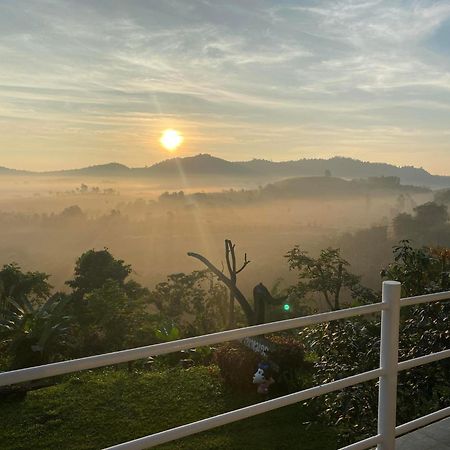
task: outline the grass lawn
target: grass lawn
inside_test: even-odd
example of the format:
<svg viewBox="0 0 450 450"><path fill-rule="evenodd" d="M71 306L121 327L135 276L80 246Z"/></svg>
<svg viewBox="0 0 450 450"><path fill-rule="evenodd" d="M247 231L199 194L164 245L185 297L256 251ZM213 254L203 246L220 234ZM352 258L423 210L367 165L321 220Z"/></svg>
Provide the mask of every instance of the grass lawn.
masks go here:
<svg viewBox="0 0 450 450"><path fill-rule="evenodd" d="M129 373L124 370L107 369L81 373L67 378L57 385L30 392L24 400L7 400L0 403L0 448L4 450L21 449L25 450L50 449L98 449L244 406L261 400L257 395L232 393L221 383L217 367L211 366L186 369L172 369L160 372L139 372ZM274 450L281 449L319 450L336 449L336 432L328 427L316 424L310 424L311 412L307 406L297 404L161 446L160 449L243 449Z"/></svg>

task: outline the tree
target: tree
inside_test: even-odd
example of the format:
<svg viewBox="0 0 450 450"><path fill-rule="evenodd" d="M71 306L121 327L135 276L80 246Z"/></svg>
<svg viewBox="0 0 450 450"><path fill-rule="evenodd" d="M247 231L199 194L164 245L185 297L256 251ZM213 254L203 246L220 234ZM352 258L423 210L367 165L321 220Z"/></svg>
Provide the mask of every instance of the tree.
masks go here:
<svg viewBox="0 0 450 450"><path fill-rule="evenodd" d="M423 227L438 227L446 224L448 220L448 211L446 205L439 205L433 202L428 202L414 208L417 223Z"/></svg>
<svg viewBox="0 0 450 450"><path fill-rule="evenodd" d="M368 183L372 185L377 187L390 189L393 188L397 188L400 186L401 182L400 178L395 176L376 176L374 177L369 177L368 179Z"/></svg>
<svg viewBox="0 0 450 450"><path fill-rule="evenodd" d="M414 296L449 290L449 248L414 248L409 241L405 240L394 247L394 260L382 273L383 279L394 279L401 282L404 296ZM411 359L447 349L449 340L449 333L450 301L445 301L420 304L402 309L401 314L399 356L400 360ZM448 374L450 370L450 360L446 360L421 366L400 374L399 383L400 388L398 414L405 422L433 410L438 410L448 405L448 393L450 389Z"/></svg>
<svg viewBox="0 0 450 450"><path fill-rule="evenodd" d="M346 258L352 267L357 267L359 272L364 274L364 280L368 285L379 286L379 277L380 267L383 267L391 258L393 242L389 235L387 226L372 226L372 227L345 233L341 235L336 244L336 247L340 248L342 253L346 255Z"/></svg>
<svg viewBox="0 0 450 450"><path fill-rule="evenodd" d="M374 369L379 366L379 346L380 318L365 317L328 323L306 328L300 332L303 341L311 353L316 357L314 377L315 384L321 384ZM396 280L402 283L403 295L412 296L436 292L447 288L447 259L450 254L450 249L441 249L413 248L408 241L402 241L393 249L394 261L382 271L383 278ZM444 350L448 347L449 333L448 319L450 314L450 301L418 305L402 308L401 315L399 339L399 361L411 359ZM449 360L443 360L399 373L397 420L403 423L430 412L448 406L448 394L450 387L448 375L450 368ZM347 442L376 433L375 421L378 402L375 383L365 383L328 396L321 400L325 403L324 414L332 425L340 424L341 436Z"/></svg>
<svg viewBox="0 0 450 450"><path fill-rule="evenodd" d="M152 319L151 314L145 309L148 304L148 293L147 289L128 290L116 280L108 279L101 287L92 290L81 299L76 300L71 304L76 310L76 320L73 324L71 331L75 356L83 356L119 350L140 345L147 345L153 341L153 325L157 322ZM82 309L78 306L81 301Z"/></svg>
<svg viewBox="0 0 450 450"><path fill-rule="evenodd" d="M394 217L393 221L393 225L394 235L399 238L400 237L407 237L416 234L415 226L416 228L416 223L412 215L407 213L401 213Z"/></svg>
<svg viewBox="0 0 450 450"><path fill-rule="evenodd" d="M236 288L237 282L237 275L245 269L245 268L250 262L247 258L247 253L244 254L244 260L239 270L237 267L235 251L235 244L233 244L231 240L227 239L225 241L225 253L227 266L230 280L234 287ZM228 324L228 328L234 328L235 324L235 316L234 307L235 297L234 290L230 288L229 293L229 301Z"/></svg>
<svg viewBox="0 0 450 450"><path fill-rule="evenodd" d="M435 202L439 204L450 204L450 190L448 187L447 189L443 189L436 192L435 191L434 198Z"/></svg>
<svg viewBox="0 0 450 450"><path fill-rule="evenodd" d="M8 297L8 307L0 319L0 341L6 348L11 360L10 367L12 369L44 364L51 362L64 350L70 319L67 315L67 304L71 299L63 295L54 295L42 304L34 304L25 297L21 298L20 303Z"/></svg>
<svg viewBox="0 0 450 450"><path fill-rule="evenodd" d="M227 266L231 277L228 277L206 258L202 255L192 252L188 252L188 256L194 257L203 263L228 289L230 293L230 305L232 298L237 300L243 311L248 325L253 325L265 322L265 308L263 308L261 302L266 303L281 303L283 299L275 300L265 286L260 282L253 291L259 295L254 297L254 306L252 307L244 295L237 286L236 279L236 275L242 271L249 263L245 253L244 261L240 269L236 269L235 253L234 252L235 245L230 240L226 240L225 243Z"/></svg>
<svg viewBox="0 0 450 450"><path fill-rule="evenodd" d="M73 318L70 334L73 356L82 356L110 351L118 350L132 346L148 344L154 338L153 328L155 324L151 315L146 309L149 299L149 291L133 280L126 280L132 270L130 265L119 259L114 258L108 250L104 249L100 251L90 250L82 254L76 262L74 279L66 282L73 290L71 296L73 300L70 304L70 311Z"/></svg>
<svg viewBox="0 0 450 450"><path fill-rule="evenodd" d="M394 218L393 222L394 234L399 239L414 239L417 243L427 244L432 243L446 246L450 245L450 225L448 222L448 213L447 206L442 204L438 204L434 202L429 202L413 208L414 214L401 213Z"/></svg>
<svg viewBox="0 0 450 450"><path fill-rule="evenodd" d="M405 296L410 296L439 291L446 290L446 285L443 285L443 281L442 274L447 272L446 255L444 251L442 256L444 259L440 262L428 248L413 248L409 240L401 240L398 245L394 246L393 251L394 261L381 271L381 276L385 279L397 280L402 282L402 291Z"/></svg>
<svg viewBox="0 0 450 450"><path fill-rule="evenodd" d="M150 294L150 301L156 305L160 313L160 321L165 322L170 321L179 325L183 330L185 334L205 334L221 330L225 328L227 312L226 303L226 290L222 285L215 282L210 271L195 271L189 274L177 273L169 275L166 281L157 284Z"/></svg>
<svg viewBox="0 0 450 450"><path fill-rule="evenodd" d="M349 264L346 260L341 257L339 249L328 248L321 251L318 258L313 258L307 254L309 253L296 246L284 256L288 259L289 269L298 271L298 282L296 288L297 294L302 297L309 292L317 292L321 294L331 310L337 310L341 308L341 297L342 291L345 287L352 292L357 293L360 286L360 277L350 273L347 268Z"/></svg>
<svg viewBox="0 0 450 450"><path fill-rule="evenodd" d="M81 298L87 293L100 288L109 280L117 282L120 286L124 286L125 280L131 272L131 266L127 264L122 260L114 258L110 252L106 249L98 251L92 249L82 254L76 262L74 271L75 275L74 279L65 283L72 288L76 297Z"/></svg>
<svg viewBox="0 0 450 450"><path fill-rule="evenodd" d="M70 219L68 220L77 219L82 219L86 218L81 208L77 205L73 205L68 207L67 207L60 213L59 217L63 219Z"/></svg>
<svg viewBox="0 0 450 450"><path fill-rule="evenodd" d="M32 303L35 304L44 302L49 296L52 287L48 282L49 275L42 272L23 272L17 263L12 263L3 266L0 272L0 311L7 306L6 299L10 298L20 304L25 297Z"/></svg>
<svg viewBox="0 0 450 450"><path fill-rule="evenodd" d="M226 285L229 290L231 300L231 296L238 301L245 315L248 324L250 325L254 324L255 320L255 315L252 307L243 294L238 288L236 284L236 279L232 279L228 277L208 260L208 259L201 255L193 252L187 252L188 256L194 257L203 263L220 281ZM243 270L246 265L244 260ZM234 246L233 248L233 255L234 253ZM226 243L226 249L228 248ZM233 269L233 266L230 268Z"/></svg>

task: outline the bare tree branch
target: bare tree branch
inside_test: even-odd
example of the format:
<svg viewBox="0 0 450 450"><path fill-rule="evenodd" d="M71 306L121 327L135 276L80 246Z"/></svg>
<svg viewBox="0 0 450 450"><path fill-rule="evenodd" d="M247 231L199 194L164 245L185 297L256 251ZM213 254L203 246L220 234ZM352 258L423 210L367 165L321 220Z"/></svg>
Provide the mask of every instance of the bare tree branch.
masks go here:
<svg viewBox="0 0 450 450"><path fill-rule="evenodd" d="M242 266L239 270L236 271L236 274L238 274L245 269L245 268L251 261L247 259L247 255L245 252L244 258L244 262Z"/></svg>
<svg viewBox="0 0 450 450"><path fill-rule="evenodd" d="M230 276L232 275L233 271L230 260L231 245L231 241L227 239L225 241L225 250L227 267L229 272Z"/></svg>
<svg viewBox="0 0 450 450"><path fill-rule="evenodd" d="M230 240L231 247L230 251L232 260L232 271L235 277L236 273L236 263L235 248L235 244L232 244Z"/></svg>
<svg viewBox="0 0 450 450"><path fill-rule="evenodd" d="M218 269L206 258L198 253L188 252L187 255L197 259L207 266L208 269L216 275L218 279L226 285L233 294L239 303L243 310L249 324L250 325L254 324L255 319L254 312L252 308L245 297L242 293L231 280L231 279L226 276Z"/></svg>

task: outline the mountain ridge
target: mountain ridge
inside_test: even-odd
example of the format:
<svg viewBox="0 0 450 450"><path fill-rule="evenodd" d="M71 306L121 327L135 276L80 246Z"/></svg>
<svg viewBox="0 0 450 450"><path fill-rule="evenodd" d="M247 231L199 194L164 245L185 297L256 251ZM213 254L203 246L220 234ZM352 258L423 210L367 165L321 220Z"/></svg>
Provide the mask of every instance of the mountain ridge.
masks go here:
<svg viewBox="0 0 450 450"><path fill-rule="evenodd" d="M364 161L346 157L337 156L327 159L314 158L275 162L263 159L255 159L247 161L230 161L207 154L199 154L194 156L170 158L146 167L138 167L132 168L120 163L114 162L74 169L39 172L26 171L6 168L0 166L0 175L34 175L57 176L80 176L139 177L159 179L184 177L189 178L216 177L249 178L260 181L271 181L284 178L303 176L322 176L327 173L335 177L354 179L385 176L396 176L404 183L422 186L441 187L450 187L450 176L434 175L422 168L417 168L413 166L397 166L387 163L379 163Z"/></svg>

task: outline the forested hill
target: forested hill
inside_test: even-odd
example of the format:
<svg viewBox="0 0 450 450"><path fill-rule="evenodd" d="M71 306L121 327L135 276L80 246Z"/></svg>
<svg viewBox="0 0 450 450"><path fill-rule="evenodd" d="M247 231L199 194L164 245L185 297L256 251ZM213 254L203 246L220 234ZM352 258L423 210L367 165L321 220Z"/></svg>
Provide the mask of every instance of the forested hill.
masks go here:
<svg viewBox="0 0 450 450"><path fill-rule="evenodd" d="M365 199L390 196L397 199L403 195L408 196L418 194L431 194L430 188L400 184L398 177L373 177L363 180L349 180L328 176L317 176L315 177L299 177L289 178L267 184L257 189L233 189L216 192L197 192L186 195L183 191L177 192L165 192L159 198L160 202L170 202L174 204L192 204L192 199L198 204L216 206L220 204L225 205L251 204L269 200L298 199L333 200ZM447 191L438 191L443 193Z"/></svg>
<svg viewBox="0 0 450 450"><path fill-rule="evenodd" d="M439 176L433 175L422 168L417 168L410 166L406 166L400 167L385 163L375 163L340 157L335 157L330 159L302 159L295 161L275 162L255 159L251 161L238 163L239 165L261 173L268 172L279 177L306 176L320 176L327 173L335 177L355 179L353 178L385 177L390 176L399 177L403 184L407 184L431 186L450 186L450 176Z"/></svg>
<svg viewBox="0 0 450 450"><path fill-rule="evenodd" d="M402 184L433 187L450 187L450 176L443 176L433 175L422 168L407 166L400 167L385 163L375 163L340 157L335 157L328 159L301 159L294 161L275 162L261 159L256 159L249 161L228 161L205 153L190 157L168 159L148 167L130 168L120 163L112 163L77 169L47 172L27 172L0 167L0 175L21 175L28 174L51 176L98 176L161 179L171 179L184 178L193 179L212 178L245 179L265 183L290 177L313 176L330 176L351 179L356 179L374 177L398 177Z"/></svg>

